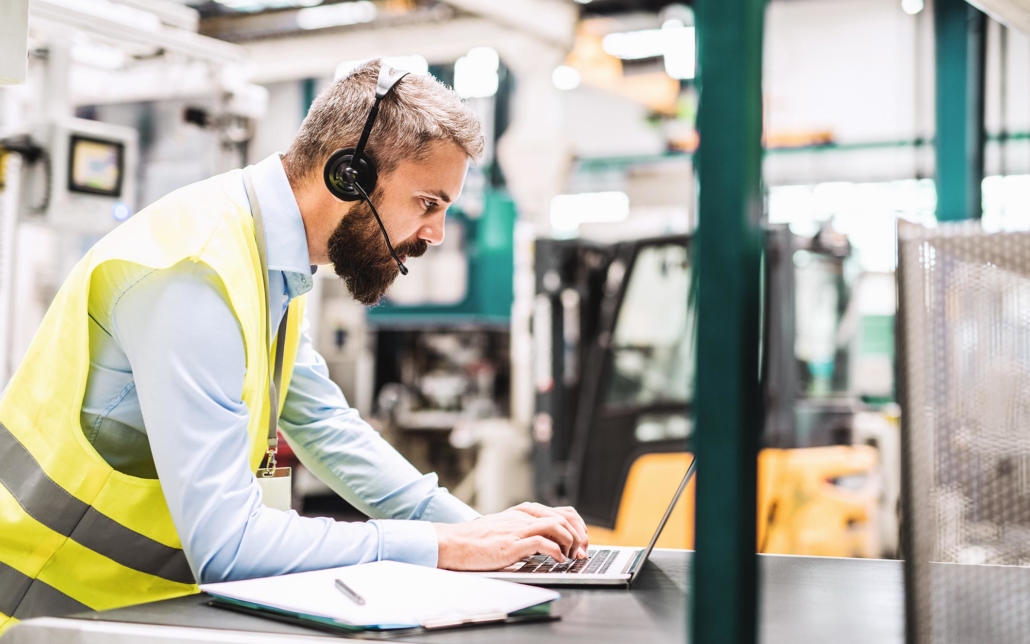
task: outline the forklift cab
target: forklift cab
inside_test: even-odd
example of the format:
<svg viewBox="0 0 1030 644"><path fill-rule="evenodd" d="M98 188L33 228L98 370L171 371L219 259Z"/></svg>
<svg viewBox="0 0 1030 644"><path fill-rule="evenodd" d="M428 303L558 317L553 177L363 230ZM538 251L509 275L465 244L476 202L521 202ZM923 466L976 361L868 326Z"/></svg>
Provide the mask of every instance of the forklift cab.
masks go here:
<svg viewBox="0 0 1030 644"><path fill-rule="evenodd" d="M692 431L690 401L693 389L694 347L693 285L689 235L678 235L601 247L574 241L539 240L537 245L538 299L533 329L538 346L537 415L534 423L536 440L538 495L552 503L574 503L591 528L592 540L613 543L605 533L622 524L633 527L633 534L620 537L646 544L692 458L683 450ZM676 545L692 541L687 516L692 516L693 494L691 488L679 503L659 544ZM541 328L562 342L540 342ZM627 512L634 514L654 519L635 521ZM540 355L550 356L550 365L541 365Z"/></svg>
<svg viewBox="0 0 1030 644"><path fill-rule="evenodd" d="M537 300L534 317L537 399L534 435L538 498L550 504L574 504L590 527L591 541L616 545L645 545L692 459L695 322L695 294L689 234L602 246L574 240L539 240L537 244ZM848 556L877 556L875 534L877 453L873 447L851 445L850 424L855 405L836 387L821 388L841 369L819 364L815 370L796 356L796 281L811 283L823 289L836 279L845 254L838 248L829 250L781 229L767 234L764 351L766 422L758 461L759 531L756 544L761 551ZM693 480L659 541L660 547L693 547ZM815 275L799 274L792 253L801 248L814 255ZM820 299L835 328L843 309L841 297ZM831 351L831 361L843 358Z"/></svg>
<svg viewBox="0 0 1030 644"><path fill-rule="evenodd" d="M585 391L573 430L572 490L576 506L593 528L593 539L609 543L601 529L617 530L622 516L622 538L647 542L692 458L683 452L693 431L690 398L693 390L694 350L693 285L689 237L682 236L622 245L613 260L606 286L607 299L598 339L587 355L583 384ZM675 544L693 540L686 532L692 512L693 489L679 502L663 538L663 544Z"/></svg>

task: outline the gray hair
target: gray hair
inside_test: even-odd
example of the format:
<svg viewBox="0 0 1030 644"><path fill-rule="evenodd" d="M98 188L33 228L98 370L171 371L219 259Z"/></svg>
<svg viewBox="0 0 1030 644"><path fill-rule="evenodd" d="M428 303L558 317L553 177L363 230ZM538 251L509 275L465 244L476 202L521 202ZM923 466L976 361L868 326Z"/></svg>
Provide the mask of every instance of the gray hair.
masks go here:
<svg viewBox="0 0 1030 644"><path fill-rule="evenodd" d="M375 159L378 174L383 175L392 172L402 159L423 160L432 144L438 141L449 141L459 146L473 160L483 153L485 143L480 120L473 110L451 89L430 75L409 74L403 78L381 102L378 115L364 151ZM313 173L319 173L329 156L338 149L355 146L373 103L381 59L374 59L354 69L349 75L334 82L315 99L297 134L283 158L283 164L290 181L294 184Z"/></svg>

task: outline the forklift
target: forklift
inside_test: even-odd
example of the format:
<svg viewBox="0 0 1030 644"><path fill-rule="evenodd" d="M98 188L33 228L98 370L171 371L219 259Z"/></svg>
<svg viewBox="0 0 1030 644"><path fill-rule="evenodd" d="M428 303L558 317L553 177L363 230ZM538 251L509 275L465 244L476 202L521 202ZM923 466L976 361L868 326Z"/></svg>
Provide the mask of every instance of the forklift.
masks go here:
<svg viewBox="0 0 1030 644"><path fill-rule="evenodd" d="M538 239L536 243L536 296L533 316L536 410L532 426L536 498L551 505L574 505L587 522L593 541L622 545L645 545L692 459L696 281L693 276L691 235L674 235L607 245L581 240ZM758 463L758 529L757 552L874 558L882 555L877 524L880 498L877 448L856 443L852 419L867 407L858 397L847 393L848 351L837 346L835 335L849 298L843 267L851 252L847 239L827 228L812 238L799 237L782 225L766 229L763 316L763 370L765 417ZM659 547L693 548L693 480L658 543Z"/></svg>

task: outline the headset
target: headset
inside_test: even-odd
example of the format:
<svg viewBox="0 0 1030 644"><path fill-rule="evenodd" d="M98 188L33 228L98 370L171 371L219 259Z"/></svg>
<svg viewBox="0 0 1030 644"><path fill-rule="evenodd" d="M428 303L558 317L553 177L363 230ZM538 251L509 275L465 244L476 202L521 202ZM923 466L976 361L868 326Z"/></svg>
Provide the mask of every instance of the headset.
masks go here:
<svg viewBox="0 0 1030 644"><path fill-rule="evenodd" d="M386 244L402 275L408 275L408 270L395 252L381 219L369 197L376 187L378 176L374 160L364 150L378 113L381 101L401 79L409 73L392 67L381 61L373 106L370 111L356 147L345 148L335 151L328 159L324 168L324 180L329 192L339 199L347 202L363 200L369 205L384 237Z"/></svg>

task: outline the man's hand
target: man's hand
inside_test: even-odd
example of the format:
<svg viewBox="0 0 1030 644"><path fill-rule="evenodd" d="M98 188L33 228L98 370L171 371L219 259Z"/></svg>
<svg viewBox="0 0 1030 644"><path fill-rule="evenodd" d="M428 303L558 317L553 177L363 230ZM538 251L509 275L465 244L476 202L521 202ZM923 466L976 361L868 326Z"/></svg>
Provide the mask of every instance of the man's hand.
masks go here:
<svg viewBox="0 0 1030 644"><path fill-rule="evenodd" d="M546 554L561 562L569 557L585 558L588 541L585 524L572 507L552 508L534 503L525 503L503 512L484 516L470 522L455 524L434 524L437 531L439 546L438 567L453 570L497 571L533 554Z"/></svg>
<svg viewBox="0 0 1030 644"><path fill-rule="evenodd" d="M567 506L554 508L531 502L527 502L510 509L519 511L538 518L552 518L567 521L567 526L573 533L576 539L574 544L565 554L574 558L582 559L587 557L587 549L589 542L585 523L574 508Z"/></svg>

